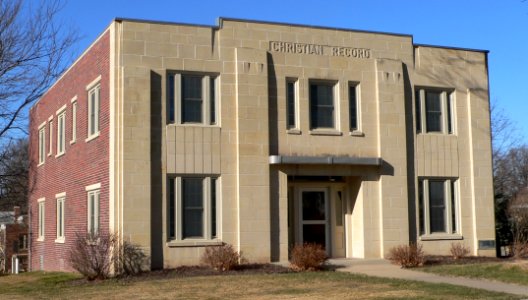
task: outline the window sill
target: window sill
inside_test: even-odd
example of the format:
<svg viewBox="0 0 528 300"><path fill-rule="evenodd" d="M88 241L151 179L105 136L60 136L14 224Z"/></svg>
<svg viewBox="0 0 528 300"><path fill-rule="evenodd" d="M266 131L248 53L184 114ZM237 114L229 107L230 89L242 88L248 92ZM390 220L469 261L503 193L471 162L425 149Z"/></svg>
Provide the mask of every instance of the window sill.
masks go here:
<svg viewBox="0 0 528 300"><path fill-rule="evenodd" d="M45 241L44 240L44 237L39 237L39 239L38 237L36 241L41 242Z"/></svg>
<svg viewBox="0 0 528 300"><path fill-rule="evenodd" d="M76 140L72 140L69 142L71 146L73 144L76 143Z"/></svg>
<svg viewBox="0 0 528 300"><path fill-rule="evenodd" d="M342 136L342 132L336 130L328 129L315 129L309 131L310 135L316 135L333 136Z"/></svg>
<svg viewBox="0 0 528 300"><path fill-rule="evenodd" d="M100 133L101 132L98 132L88 137L85 141L86 142L88 142L98 137L99 137Z"/></svg>
<svg viewBox="0 0 528 300"><path fill-rule="evenodd" d="M55 158L57 158L64 155L66 153L64 152L60 153L57 153L55 156Z"/></svg>
<svg viewBox="0 0 528 300"><path fill-rule="evenodd" d="M287 132L287 134L297 135L301 135L302 133L302 131L298 129L288 129Z"/></svg>
<svg viewBox="0 0 528 300"><path fill-rule="evenodd" d="M40 163L36 166L39 167L41 166L44 165L45 162L44 161Z"/></svg>
<svg viewBox="0 0 528 300"><path fill-rule="evenodd" d="M52 155L52 152L50 152L46 155L49 157L53 156Z"/></svg>
<svg viewBox="0 0 528 300"><path fill-rule="evenodd" d="M445 234L441 233L439 234L433 234L423 235L418 238L422 241L446 240L462 240L463 238L463 236L462 235L454 234Z"/></svg>
<svg viewBox="0 0 528 300"><path fill-rule="evenodd" d="M353 131L349 133L350 136L359 137L363 137L366 135L363 132L359 131Z"/></svg>
<svg viewBox="0 0 528 300"><path fill-rule="evenodd" d="M219 246L223 244L223 242L219 240L213 240L188 239L184 240L172 240L167 242L166 245L169 247L191 247L210 246Z"/></svg>
<svg viewBox="0 0 528 300"><path fill-rule="evenodd" d="M59 243L64 244L65 243L65 239L63 238L59 238L55 240L55 243Z"/></svg>

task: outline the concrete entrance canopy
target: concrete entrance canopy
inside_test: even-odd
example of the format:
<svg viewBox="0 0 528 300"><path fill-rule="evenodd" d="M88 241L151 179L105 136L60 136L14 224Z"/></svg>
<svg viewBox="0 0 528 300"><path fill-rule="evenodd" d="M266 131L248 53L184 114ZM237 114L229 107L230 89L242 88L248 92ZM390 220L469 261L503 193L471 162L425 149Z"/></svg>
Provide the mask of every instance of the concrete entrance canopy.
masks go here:
<svg viewBox="0 0 528 300"><path fill-rule="evenodd" d="M352 165L375 166L381 166L383 161L382 158L376 157L355 157L333 156L293 156L271 155L269 159L271 165L286 164L322 164L335 165L339 164L346 165Z"/></svg>

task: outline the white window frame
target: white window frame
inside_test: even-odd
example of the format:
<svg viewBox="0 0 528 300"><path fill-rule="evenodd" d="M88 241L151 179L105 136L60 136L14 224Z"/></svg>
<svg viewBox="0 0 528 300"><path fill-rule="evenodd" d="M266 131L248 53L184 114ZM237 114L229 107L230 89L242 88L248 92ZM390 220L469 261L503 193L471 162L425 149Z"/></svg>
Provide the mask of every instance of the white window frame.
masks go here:
<svg viewBox="0 0 528 300"><path fill-rule="evenodd" d="M65 241L65 204L66 194L64 191L63 193L57 194L56 195L56 238L55 242L58 243L64 243Z"/></svg>
<svg viewBox="0 0 528 300"><path fill-rule="evenodd" d="M309 126L310 134L315 135L342 135L341 131L340 116L340 94L339 81L331 79L309 79L308 82L308 122ZM312 127L312 112L311 85L324 85L332 87L333 117L333 127Z"/></svg>
<svg viewBox="0 0 528 300"><path fill-rule="evenodd" d="M44 241L45 239L45 198L40 198L37 200L38 206L38 236L37 241Z"/></svg>
<svg viewBox="0 0 528 300"><path fill-rule="evenodd" d="M101 76L99 75L98 77L89 84L88 84L86 88L87 92L88 112L87 119L88 117L87 128L87 137L86 142L87 142L99 136L100 134L100 100L101 102L100 95L100 84ZM95 96L95 100L93 105L91 99L93 94ZM91 116L93 112L94 118L93 122ZM93 126L93 131L91 130Z"/></svg>
<svg viewBox="0 0 528 300"><path fill-rule="evenodd" d="M417 203L416 207L418 212L417 216L418 232L421 240L436 239L461 239L462 237L460 220L459 181L457 178L443 178L428 177L424 178L419 178L418 185L422 184L423 201L422 208L424 230L421 233L420 202L420 195L417 196ZM446 232L431 232L430 215L429 181L443 182L444 190L444 200L445 210L444 217ZM453 221L455 222L456 232L453 226ZM453 209L455 220L453 220ZM452 191L452 186L456 190Z"/></svg>
<svg viewBox="0 0 528 300"><path fill-rule="evenodd" d="M70 144L74 144L76 142L77 138L77 96L75 96L72 100L71 98L72 110L72 120L71 137Z"/></svg>
<svg viewBox="0 0 528 300"><path fill-rule="evenodd" d="M416 130L420 134L438 134L455 135L457 131L456 128L456 108L455 93L453 89L445 88L423 87L417 87L415 90L415 97L419 97L414 101L419 103L419 113L417 110L416 114L420 114L420 130ZM441 112L442 116L441 121L441 131L428 131L427 128L426 91L436 92L440 92L441 96ZM451 132L449 132L449 124L451 127Z"/></svg>
<svg viewBox="0 0 528 300"><path fill-rule="evenodd" d="M66 105L65 105L59 109L56 114L57 114L57 146L56 153L55 157L59 157L65 153L66 141Z"/></svg>
<svg viewBox="0 0 528 300"><path fill-rule="evenodd" d="M174 232L176 236L172 237L168 236L169 242L189 242L191 245L194 241L198 244L210 241L214 243L221 241L221 222L220 218L221 200L220 185L221 187L220 177L214 176L182 176L180 177L169 177L168 180L173 180L175 189L174 194L174 207L175 211L174 214L175 218L174 222L175 226ZM188 178L202 179L203 197L203 236L201 237L183 238L183 209L182 180ZM212 212L211 213L212 207L211 186L213 179L215 180L216 196L216 209L215 213L216 221L216 236L211 235L213 231ZM169 201L170 193L167 193L167 210L170 209ZM170 231L170 220L167 224L168 232Z"/></svg>
<svg viewBox="0 0 528 300"><path fill-rule="evenodd" d="M360 82L352 81L347 84L348 102L349 107L348 112L349 115L348 120L348 125L350 132L350 136L363 136L362 129L361 106L361 101L360 97L361 93L361 87ZM355 93L356 119L356 128L354 129L351 128L350 103L351 105L350 96L350 89L353 88Z"/></svg>
<svg viewBox="0 0 528 300"><path fill-rule="evenodd" d="M87 193L87 232L90 234L96 235L99 233L100 225L100 194L101 184L97 183L86 187L85 189ZM94 201L91 204L92 196ZM92 222L92 214L93 216L93 220L96 222Z"/></svg>
<svg viewBox="0 0 528 300"><path fill-rule="evenodd" d="M174 94L167 97L168 101L173 100L172 106L174 109L173 116L174 120L170 121L170 105L167 105L167 123L181 125L216 126L220 126L220 106L219 102L220 88L220 75L212 73L190 72L169 72L168 77L172 76L174 87L170 89L170 80L167 80L168 89L167 90L169 94L172 89ZM183 122L182 117L182 77L187 76L202 77L202 122ZM214 99L211 98L211 83L214 84ZM211 102L214 102L214 120L213 120L211 109Z"/></svg>
<svg viewBox="0 0 528 300"><path fill-rule="evenodd" d="M51 156L53 152L53 116L52 116L48 119L49 129L49 149L48 156Z"/></svg>
<svg viewBox="0 0 528 300"><path fill-rule="evenodd" d="M299 101L299 79L295 77L287 77L285 83L285 105L286 117L285 121L287 132L290 134L301 134L300 126ZM290 113L289 108L289 96L288 85L293 83L294 91L293 105L294 115L294 122L293 126L289 124L289 117Z"/></svg>
<svg viewBox="0 0 528 300"><path fill-rule="evenodd" d="M38 128L39 143L38 158L39 163L38 166L39 166L45 163L46 153L46 122L43 122Z"/></svg>

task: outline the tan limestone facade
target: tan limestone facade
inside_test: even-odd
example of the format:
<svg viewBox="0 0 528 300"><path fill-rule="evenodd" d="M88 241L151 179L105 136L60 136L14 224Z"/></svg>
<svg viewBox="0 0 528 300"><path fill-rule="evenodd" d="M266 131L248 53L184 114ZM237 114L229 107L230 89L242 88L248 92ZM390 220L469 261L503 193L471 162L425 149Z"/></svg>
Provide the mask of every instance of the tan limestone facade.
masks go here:
<svg viewBox="0 0 528 300"><path fill-rule="evenodd" d="M230 243L251 262L287 261L290 249L296 244L309 242L322 244L330 257L357 258L384 258L392 246L420 242L428 254L448 254L452 243L461 243L470 248L472 255L495 256L495 233L491 157L487 51L413 44L413 36L221 18L217 26L209 26L117 19L110 26L110 180L109 211L109 229L142 246L152 257L152 268L198 263L205 247Z"/></svg>

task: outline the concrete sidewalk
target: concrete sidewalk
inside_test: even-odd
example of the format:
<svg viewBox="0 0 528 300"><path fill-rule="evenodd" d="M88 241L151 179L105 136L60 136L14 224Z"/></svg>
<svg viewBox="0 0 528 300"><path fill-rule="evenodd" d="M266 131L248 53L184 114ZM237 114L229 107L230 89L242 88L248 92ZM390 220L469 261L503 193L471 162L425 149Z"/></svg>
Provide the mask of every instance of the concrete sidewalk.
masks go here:
<svg viewBox="0 0 528 300"><path fill-rule="evenodd" d="M482 279L472 279L464 277L451 277L443 276L401 268L398 266L390 264L388 261L381 259L330 259L329 262L332 265L337 267L337 271L364 274L370 276L401 279L434 283L443 283L480 289L491 291L508 293L517 295L528 296L528 287L515 284L503 283Z"/></svg>

